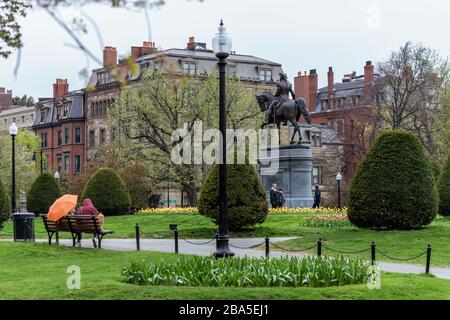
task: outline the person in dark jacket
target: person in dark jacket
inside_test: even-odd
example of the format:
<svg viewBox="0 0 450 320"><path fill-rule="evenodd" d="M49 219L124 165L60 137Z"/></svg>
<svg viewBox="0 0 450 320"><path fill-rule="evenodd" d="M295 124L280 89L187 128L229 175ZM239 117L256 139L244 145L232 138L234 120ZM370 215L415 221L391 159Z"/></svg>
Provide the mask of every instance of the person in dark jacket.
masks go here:
<svg viewBox="0 0 450 320"><path fill-rule="evenodd" d="M314 195L314 199L313 208L318 208L320 207L321 193L320 189L318 185L316 185L315 188Z"/></svg>
<svg viewBox="0 0 450 320"><path fill-rule="evenodd" d="M276 183L273 183L270 192L270 201L272 208L279 208L280 206L280 202L282 195L278 189L278 187Z"/></svg>

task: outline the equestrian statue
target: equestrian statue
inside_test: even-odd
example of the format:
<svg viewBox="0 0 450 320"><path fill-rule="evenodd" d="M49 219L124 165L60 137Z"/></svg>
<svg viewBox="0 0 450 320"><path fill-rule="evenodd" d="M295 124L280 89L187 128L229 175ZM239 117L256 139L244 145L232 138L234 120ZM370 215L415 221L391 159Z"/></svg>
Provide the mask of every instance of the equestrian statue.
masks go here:
<svg viewBox="0 0 450 320"><path fill-rule="evenodd" d="M261 125L261 129L270 124L276 124L279 132L280 128L280 124L283 123L286 125L288 121L293 125L294 131L290 141L291 144L294 144L294 139L297 132L299 136L298 144L300 144L302 140L299 124L302 113L307 123L311 125L311 118L306 106L305 100L301 97L296 100L294 91L293 91L292 86L287 79L286 74L280 73L280 79L277 83L277 90L275 94L269 92L265 92L255 95L261 111L265 113L265 122ZM289 99L289 94L292 94L292 99Z"/></svg>

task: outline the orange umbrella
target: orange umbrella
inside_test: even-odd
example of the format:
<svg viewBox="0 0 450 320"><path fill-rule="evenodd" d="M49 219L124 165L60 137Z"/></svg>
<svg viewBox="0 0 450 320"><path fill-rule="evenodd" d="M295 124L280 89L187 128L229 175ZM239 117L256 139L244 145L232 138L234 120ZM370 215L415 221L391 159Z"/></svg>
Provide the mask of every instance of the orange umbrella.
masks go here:
<svg viewBox="0 0 450 320"><path fill-rule="evenodd" d="M51 221L57 221L68 214L72 210L76 207L77 203L78 197L77 195L63 195L63 196L56 200L49 209L48 216L47 214L47 219Z"/></svg>

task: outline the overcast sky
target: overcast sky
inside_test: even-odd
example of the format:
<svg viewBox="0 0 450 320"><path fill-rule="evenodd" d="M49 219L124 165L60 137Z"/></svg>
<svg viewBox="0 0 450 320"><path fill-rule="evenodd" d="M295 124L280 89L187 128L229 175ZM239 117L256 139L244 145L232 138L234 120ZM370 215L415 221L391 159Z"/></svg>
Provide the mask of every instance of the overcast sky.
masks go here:
<svg viewBox="0 0 450 320"><path fill-rule="evenodd" d="M327 68L333 65L336 81L340 81L343 74L354 70L361 74L366 60L379 61L386 58L390 52L409 40L423 43L439 51L441 55L447 57L450 53L450 0L430 0L426 1L412 0L316 0L312 1L290 0L206 0L200 3L194 0L167 0L162 8L150 11L152 40L162 49L185 47L189 36L195 36L197 41L206 42L209 47L221 17L233 39L233 49L238 53L255 55L281 64L291 80L298 72L315 68L319 74L319 85L325 85ZM85 56L79 51L69 46L73 41L43 10L33 10L23 21L24 46L18 75L15 79L13 73L16 58L16 54L5 60L0 57L0 85L13 90L13 94L21 96L25 93L34 97L52 96L52 84L56 78L68 78L70 90L83 88L87 79L79 74L81 70L100 67L92 60L87 67ZM98 5L83 6L83 11L97 22L105 45L116 46L120 56L130 52L130 46L139 45L149 37L144 12L119 9ZM102 51L94 29L89 26L89 33L81 37L98 57L102 59ZM68 20L79 15L79 9L66 8L59 11Z"/></svg>

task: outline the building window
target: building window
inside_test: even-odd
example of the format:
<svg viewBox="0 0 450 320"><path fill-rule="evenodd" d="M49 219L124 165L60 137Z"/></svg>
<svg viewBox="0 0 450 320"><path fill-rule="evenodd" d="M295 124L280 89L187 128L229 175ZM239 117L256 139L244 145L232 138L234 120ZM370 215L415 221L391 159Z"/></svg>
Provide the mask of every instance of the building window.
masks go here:
<svg viewBox="0 0 450 320"><path fill-rule="evenodd" d="M162 68L162 64L160 63L155 63L153 67L154 67L154 71L158 73L161 72Z"/></svg>
<svg viewBox="0 0 450 320"><path fill-rule="evenodd" d="M70 156L69 154L65 154L64 157L64 172L66 173L70 173Z"/></svg>
<svg viewBox="0 0 450 320"><path fill-rule="evenodd" d="M98 84L102 85L111 82L110 72L100 72L97 74L98 78Z"/></svg>
<svg viewBox="0 0 450 320"><path fill-rule="evenodd" d="M62 144L62 130L58 130L57 135L57 146L61 146Z"/></svg>
<svg viewBox="0 0 450 320"><path fill-rule="evenodd" d="M269 69L261 69L259 74L261 82L262 81L263 81L267 82L272 81L272 71Z"/></svg>
<svg viewBox="0 0 450 320"><path fill-rule="evenodd" d="M65 128L64 131L64 144L68 145L69 143L70 145L70 128Z"/></svg>
<svg viewBox="0 0 450 320"><path fill-rule="evenodd" d="M77 128L79 127L75 128L75 134L74 141L75 139L74 143L76 144L80 144L81 142L81 128Z"/></svg>
<svg viewBox="0 0 450 320"><path fill-rule="evenodd" d="M62 167L62 159L61 155L57 155L57 170L60 171L61 171Z"/></svg>
<svg viewBox="0 0 450 320"><path fill-rule="evenodd" d="M184 74L189 75L195 75L196 73L196 63L190 62L182 62L182 69Z"/></svg>
<svg viewBox="0 0 450 320"><path fill-rule="evenodd" d="M116 130L117 129L113 128L111 130L111 141L115 141L116 139Z"/></svg>
<svg viewBox="0 0 450 320"><path fill-rule="evenodd" d="M40 134L41 140L41 148L47 148L48 144L47 139L47 132L43 132Z"/></svg>
<svg viewBox="0 0 450 320"><path fill-rule="evenodd" d="M228 77L232 78L236 76L237 74L237 67L233 65L229 65L228 68Z"/></svg>
<svg viewBox="0 0 450 320"><path fill-rule="evenodd" d="M56 111L57 110L56 120L59 121L61 118L61 109L62 109L61 107L57 107Z"/></svg>
<svg viewBox="0 0 450 320"><path fill-rule="evenodd" d="M106 141L106 131L103 127L101 130L100 128L100 144L104 144Z"/></svg>
<svg viewBox="0 0 450 320"><path fill-rule="evenodd" d="M63 107L63 118L67 118L69 114L69 106L70 108L69 104L65 104Z"/></svg>
<svg viewBox="0 0 450 320"><path fill-rule="evenodd" d="M344 132L344 121L343 119L340 119L336 120L336 128L335 128L337 132L338 136L343 136Z"/></svg>
<svg viewBox="0 0 450 320"><path fill-rule="evenodd" d="M91 147L95 147L95 130L94 132L93 130L89 132L89 146Z"/></svg>
<svg viewBox="0 0 450 320"><path fill-rule="evenodd" d="M321 133L317 132L313 132L312 134L311 132L311 143L313 147L320 147L322 146L321 139Z"/></svg>
<svg viewBox="0 0 450 320"><path fill-rule="evenodd" d="M312 176L313 174L312 179L313 184L322 184L322 168L317 166L315 166L313 167Z"/></svg>
<svg viewBox="0 0 450 320"><path fill-rule="evenodd" d="M74 158L74 173L79 173L81 170L81 156L79 155L75 155Z"/></svg>
<svg viewBox="0 0 450 320"><path fill-rule="evenodd" d="M40 123L41 123L45 122L46 118L46 113L45 109L42 109L40 112Z"/></svg>

